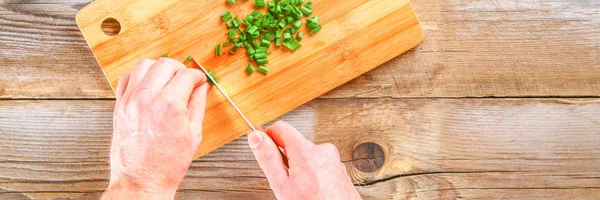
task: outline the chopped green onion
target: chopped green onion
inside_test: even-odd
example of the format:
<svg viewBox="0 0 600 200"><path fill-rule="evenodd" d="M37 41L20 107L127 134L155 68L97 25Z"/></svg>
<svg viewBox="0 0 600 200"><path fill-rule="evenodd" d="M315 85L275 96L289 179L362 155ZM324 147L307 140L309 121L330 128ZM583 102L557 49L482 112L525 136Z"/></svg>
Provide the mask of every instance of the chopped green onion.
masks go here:
<svg viewBox="0 0 600 200"><path fill-rule="evenodd" d="M301 20L297 20L295 21L294 21L292 25L295 29L299 29L301 27L302 23L302 21Z"/></svg>
<svg viewBox="0 0 600 200"><path fill-rule="evenodd" d="M287 41L286 39L283 45L290 49L290 50L294 51L301 47L301 44L296 41L292 39L288 39Z"/></svg>
<svg viewBox="0 0 600 200"><path fill-rule="evenodd" d="M241 48L243 44L243 42L238 42L240 43L237 43L233 46L236 48Z"/></svg>
<svg viewBox="0 0 600 200"><path fill-rule="evenodd" d="M306 20L307 22L307 24L311 24L312 23L317 24L321 21L320 20L318 16L314 16L312 17L311 17Z"/></svg>
<svg viewBox="0 0 600 200"><path fill-rule="evenodd" d="M188 56L186 59L186 61L192 61L193 59L193 57L192 56Z"/></svg>
<svg viewBox="0 0 600 200"><path fill-rule="evenodd" d="M170 54L167 53L163 54L164 59L165 58L168 58L170 56L168 55Z"/></svg>
<svg viewBox="0 0 600 200"><path fill-rule="evenodd" d="M228 37L232 40L236 38L236 31L232 29L230 31L229 29Z"/></svg>
<svg viewBox="0 0 600 200"><path fill-rule="evenodd" d="M268 64L268 60L266 59L256 59L257 64L261 65L266 64Z"/></svg>
<svg viewBox="0 0 600 200"><path fill-rule="evenodd" d="M234 0L228 0L226 1L230 4L234 4L237 2Z"/></svg>
<svg viewBox="0 0 600 200"><path fill-rule="evenodd" d="M227 28L229 29L234 28L233 22L232 21L228 21L227 23L226 21Z"/></svg>
<svg viewBox="0 0 600 200"><path fill-rule="evenodd" d="M214 85L215 83L219 83L219 81L216 77L214 73L210 70L208 70L207 73L207 77L209 77L208 80L211 85ZM214 79L214 83L213 81Z"/></svg>
<svg viewBox="0 0 600 200"><path fill-rule="evenodd" d="M247 65L246 70L247 71L249 75L253 74L255 70L252 65L248 64L250 65Z"/></svg>
<svg viewBox="0 0 600 200"><path fill-rule="evenodd" d="M315 34L321 30L322 26L323 25L318 25L310 31L312 32L310 33Z"/></svg>
<svg viewBox="0 0 600 200"><path fill-rule="evenodd" d="M286 29L286 31L284 33L284 39L286 40L291 38L292 36L290 32L291 31L287 31L290 29Z"/></svg>
<svg viewBox="0 0 600 200"><path fill-rule="evenodd" d="M234 43L230 41L223 43L222 46L225 47L230 45Z"/></svg>
<svg viewBox="0 0 600 200"><path fill-rule="evenodd" d="M259 19L259 18L263 17L263 15L260 11L256 10L257 11L253 11L251 14L255 19Z"/></svg>
<svg viewBox="0 0 600 200"><path fill-rule="evenodd" d="M226 12L221 15L223 20L223 21L227 22L229 20L233 18L230 12Z"/></svg>
<svg viewBox="0 0 600 200"><path fill-rule="evenodd" d="M300 9L300 10L303 14L308 16L312 14L312 10L309 8L305 6L302 6Z"/></svg>
<svg viewBox="0 0 600 200"><path fill-rule="evenodd" d="M264 0L255 0L255 3L256 7L262 8L266 6L266 4Z"/></svg>
<svg viewBox="0 0 600 200"><path fill-rule="evenodd" d="M232 20L232 22L234 27L239 27L240 23L239 19L236 17Z"/></svg>
<svg viewBox="0 0 600 200"><path fill-rule="evenodd" d="M217 44L216 49L216 54L217 56L222 55L221 48L221 44Z"/></svg>
<svg viewBox="0 0 600 200"><path fill-rule="evenodd" d="M260 49L261 46L260 45L258 41L257 40L253 40L253 42L254 48L259 49Z"/></svg>
<svg viewBox="0 0 600 200"><path fill-rule="evenodd" d="M261 42L261 45L264 46L269 46L270 45L270 41L265 39L264 38Z"/></svg>
<svg viewBox="0 0 600 200"><path fill-rule="evenodd" d="M255 55L254 53L254 58L258 60L259 59L265 59L267 58L267 54L265 53L256 53Z"/></svg>
<svg viewBox="0 0 600 200"><path fill-rule="evenodd" d="M298 41L301 41L303 39L304 35L305 34L303 34L299 32L298 31L297 37L296 37Z"/></svg>
<svg viewBox="0 0 600 200"><path fill-rule="evenodd" d="M269 70L267 70L269 69L261 65L258 66L258 71L259 71L264 74L267 75Z"/></svg>
<svg viewBox="0 0 600 200"><path fill-rule="evenodd" d="M264 47L260 47L255 49L256 51L256 53L266 53L267 49Z"/></svg>
<svg viewBox="0 0 600 200"><path fill-rule="evenodd" d="M312 9L313 3L311 2L307 2L304 6L310 9Z"/></svg>

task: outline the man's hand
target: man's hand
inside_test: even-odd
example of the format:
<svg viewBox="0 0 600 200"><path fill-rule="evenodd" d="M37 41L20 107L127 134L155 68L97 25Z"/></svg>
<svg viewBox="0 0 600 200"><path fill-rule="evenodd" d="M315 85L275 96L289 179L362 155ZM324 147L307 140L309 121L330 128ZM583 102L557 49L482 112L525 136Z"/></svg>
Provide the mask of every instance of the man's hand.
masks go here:
<svg viewBox="0 0 600 200"><path fill-rule="evenodd" d="M156 61L145 59L137 63L132 73L124 76L120 79L116 93L117 100L114 115L114 130L110 158L111 175L109 187L102 198L107 199L146 199L150 198L173 199L178 186L183 179L193 158L194 154L202 139L202 125L204 114L206 97L209 86L206 82L206 76L199 70L186 68L182 63L171 59L162 58Z"/></svg>
<svg viewBox="0 0 600 200"><path fill-rule="evenodd" d="M346 200L361 199L347 174L345 166L340 161L340 156L336 147L331 144L324 144L316 145L309 141L290 125L282 121L279 121L266 129L266 134L258 131L250 133L248 137L249 144L260 166L264 172L276 197L280 200L295 199L342 199ZM279 147L283 148L288 159L289 169L286 169L281 155L279 151Z"/></svg>

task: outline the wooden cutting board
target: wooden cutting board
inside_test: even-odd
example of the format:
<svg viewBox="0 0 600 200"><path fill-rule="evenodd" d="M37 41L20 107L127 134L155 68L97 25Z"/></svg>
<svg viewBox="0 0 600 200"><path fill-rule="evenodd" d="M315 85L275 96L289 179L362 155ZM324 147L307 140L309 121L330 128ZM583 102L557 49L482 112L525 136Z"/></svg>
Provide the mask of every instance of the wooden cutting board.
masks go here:
<svg viewBox="0 0 600 200"><path fill-rule="evenodd" d="M76 17L77 23L112 87L116 87L119 77L131 71L137 61L143 58L157 59L167 52L171 58L183 61L189 55L194 56L205 67L213 71L220 80L220 84L252 122L258 125L266 123L378 66L412 48L422 41L423 33L418 20L408 0L314 0L313 15L319 15L323 29L315 35L307 34L302 42L303 46L294 52L282 47L271 46L272 53L267 66L270 70L267 76L258 73L248 76L244 69L250 62L244 49L233 55L215 56L215 44L227 41L226 26L219 16L227 10L242 19L254 9L252 0L238 0L238 4L230 5L222 0L97 0L80 10ZM195 156L201 156L235 139L249 131L248 127L216 89L212 89L209 93L203 132L203 141ZM121 31L115 35L106 35L102 29L102 22L109 18L114 18L120 23ZM304 33L308 32L304 24L300 31Z"/></svg>

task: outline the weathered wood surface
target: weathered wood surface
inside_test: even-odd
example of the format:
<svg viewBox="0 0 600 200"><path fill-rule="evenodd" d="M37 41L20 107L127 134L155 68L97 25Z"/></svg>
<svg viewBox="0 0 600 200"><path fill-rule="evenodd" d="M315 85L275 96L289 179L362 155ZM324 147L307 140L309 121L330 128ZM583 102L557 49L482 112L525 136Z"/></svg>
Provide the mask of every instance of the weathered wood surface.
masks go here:
<svg viewBox="0 0 600 200"><path fill-rule="evenodd" d="M591 0L481 1L414 0L412 4L425 30L425 41L412 51L391 61L324 96L324 98L355 97L421 97L542 96L600 96L600 86L600 2ZM0 5L0 84L0 98L110 98L114 96L79 31L74 20L75 13L92 0L41 0L29 1L1 0Z"/></svg>
<svg viewBox="0 0 600 200"><path fill-rule="evenodd" d="M416 197L420 198L447 197L479 198L502 197L506 198L529 197L533 198L562 197L591 198L600 195L600 116L600 101L596 99L440 99L434 100L412 99L319 99L311 102L283 117L297 127L309 138L317 143L330 142L338 147L354 181L364 198L373 199ZM108 156L110 146L113 100L0 101L0 198L24 195L41 199L64 197L77 198L96 198L106 186L109 171ZM180 189L179 197L192 199L201 195L211 195L216 198L242 196L250 198L273 198L267 182L247 146L245 138L240 138L194 162ZM385 162L379 171L372 173L358 172L350 156L355 145L366 141L381 144L385 154Z"/></svg>

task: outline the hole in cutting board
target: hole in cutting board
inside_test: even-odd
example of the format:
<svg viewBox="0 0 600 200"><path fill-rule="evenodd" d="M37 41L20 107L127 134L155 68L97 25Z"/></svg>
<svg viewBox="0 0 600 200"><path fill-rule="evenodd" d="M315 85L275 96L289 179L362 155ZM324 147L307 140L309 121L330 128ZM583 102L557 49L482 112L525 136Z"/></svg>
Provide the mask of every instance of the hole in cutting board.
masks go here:
<svg viewBox="0 0 600 200"><path fill-rule="evenodd" d="M113 36L117 34L121 31L121 27L120 23L117 19L113 18L108 18L104 20L101 25L102 31L106 34L110 36Z"/></svg>

